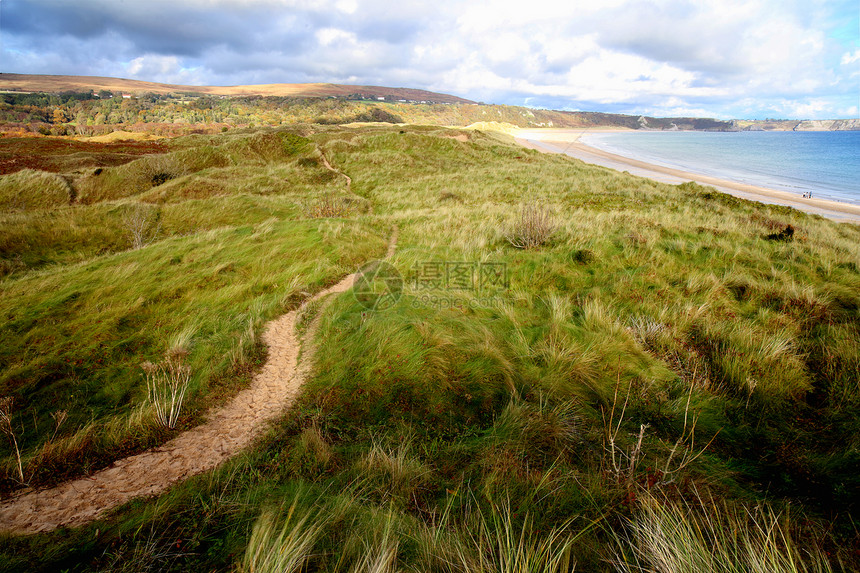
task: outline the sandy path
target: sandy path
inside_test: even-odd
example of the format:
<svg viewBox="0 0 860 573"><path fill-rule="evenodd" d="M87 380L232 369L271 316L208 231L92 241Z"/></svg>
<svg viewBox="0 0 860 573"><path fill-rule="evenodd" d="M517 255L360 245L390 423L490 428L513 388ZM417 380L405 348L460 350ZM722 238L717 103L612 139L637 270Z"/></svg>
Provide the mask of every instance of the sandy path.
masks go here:
<svg viewBox="0 0 860 573"><path fill-rule="evenodd" d="M299 354L302 344L296 333L296 322L306 305L332 294L343 293L352 287L356 274L351 274L335 285L316 294L300 307L267 324L262 338L268 349L267 363L253 378L251 385L240 393L229 403L213 412L207 422L181 434L164 445L118 461L93 475L68 482L47 490L28 492L0 503L0 530L21 533L46 532L61 526L70 527L82 525L95 519L105 512L134 498L159 494L178 481L212 469L247 447L264 432L270 422L293 403L308 375L314 348L313 344L306 344L300 367ZM306 340L312 340L320 317L329 300L325 302L307 331ZM397 231L395 226L388 248L389 257L396 247Z"/></svg>
<svg viewBox="0 0 860 573"><path fill-rule="evenodd" d="M551 153L562 153L586 162L671 184L693 181L714 187L723 192L746 199L766 203L784 205L842 222L860 223L860 206L841 202L818 199L804 199L792 193L721 179L653 164L621 156L586 145L577 141L583 130L549 130L545 133L535 130L519 132L516 139L519 143L529 148Z"/></svg>
<svg viewBox="0 0 860 573"><path fill-rule="evenodd" d="M320 150L321 159L324 165L328 170L333 172L345 178L346 182L347 191L351 193L351 178L340 170L334 168L329 162L324 153Z"/></svg>

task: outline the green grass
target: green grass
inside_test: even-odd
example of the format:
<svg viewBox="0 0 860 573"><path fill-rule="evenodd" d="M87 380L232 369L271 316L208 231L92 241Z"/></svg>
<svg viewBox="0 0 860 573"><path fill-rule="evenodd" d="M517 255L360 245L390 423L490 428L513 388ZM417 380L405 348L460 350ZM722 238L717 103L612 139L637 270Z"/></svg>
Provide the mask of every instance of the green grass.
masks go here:
<svg viewBox="0 0 860 573"><path fill-rule="evenodd" d="M58 175L26 170L0 178L0 190L9 189L8 200L49 207L70 204L69 193L78 198L72 206L66 208L42 209L34 213L17 210L0 212L0 224L4 229L0 242L0 276L42 267L55 263L67 264L87 259L97 255L125 250L131 246L128 227L122 218L128 209L140 202L157 205L161 225L159 239L232 225L260 223L270 218L299 219L324 195L360 203L360 198L347 195L336 175L325 169L313 144L299 135L280 133L261 133L241 136L224 136L216 148L209 139L193 136L176 140L170 144L177 150L167 154L151 155L117 166L109 166L80 175L70 175L71 187ZM56 205L45 204L47 189L56 195L55 187L61 183L66 197ZM27 187L19 189L22 178L40 185L38 193ZM170 177L156 185L158 174ZM354 212L367 211L366 205L360 205Z"/></svg>
<svg viewBox="0 0 860 573"><path fill-rule="evenodd" d="M177 336L190 342L192 375L186 426L208 402L204 397L236 388L236 379L246 380L263 351L246 332L259 333L263 324L303 298L302 291L314 291L348 273L367 258L383 251L384 239L364 224L334 221L292 222L272 219L263 223L207 231L185 238L166 239L143 249L105 256L64 268L46 270L2 283L0 310L5 319L0 335L1 391L23 405L16 420L23 448L34 459L36 479L54 479L60 474L91 466L90 457L101 460L136 444L150 444L154 430L129 421L146 398L141 362L158 361ZM70 415L62 431L52 440L51 412L65 408ZM54 459L41 460L43 455L64 460L64 467L56 468Z"/></svg>
<svg viewBox="0 0 860 573"><path fill-rule="evenodd" d="M671 186L519 148L501 136L471 133L468 144L450 138L451 130L424 127L300 128L303 139L245 133L183 138L170 143L171 155L204 146L208 157L228 157L230 165L191 165L183 175L129 197L16 217L19 249L22 261L0 284L0 311L10 318L1 335L3 394L15 393L27 460L52 441L73 440L94 411L101 428L127 424L146 390L138 362L158 359L178 336L190 340L194 372L187 423L242 383L229 356L241 355L245 379L261 353L251 332L298 300L288 294L314 290L384 252L384 239L394 223L400 228L398 250L390 262L407 280L396 307L370 312L351 295L340 296L323 312L313 373L297 404L257 447L215 472L195 478L154 500L133 502L100 522L72 532L12 540L2 554L9 570L25 556L41 555L42 568L96 569L145 559L171 570L251 570L288 545L307 570L504 571L605 571L624 553L655 569L639 527L666 548L688 546L685 530L700 536L702 556L717 540L729 555L755 554L805 570L856 563L860 462L860 229L784 208L743 201L694 184ZM141 200L161 210L162 238L146 248L128 252L122 244L100 255L84 236L72 234L64 251L40 217L120 221L122 210ZM482 291L426 288L415 273L444 262L504 265L509 283ZM547 243L531 250L515 249L504 236L531 201L551 209L557 228ZM50 413L73 394L78 414L53 440ZM314 218L331 193L354 206L344 219ZM75 447L101 461L123 449L92 440ZM119 431L141 446L167 436L138 428ZM353 181L350 196L341 178L320 167L319 152ZM789 225L796 230L790 242L767 238ZM777 544L763 545L759 530L782 534ZM727 530L747 531L746 545L731 542ZM694 506L704 497L716 500L708 516ZM788 504L799 508L789 524L778 518ZM25 254L41 250L42 261L26 264ZM118 287L124 277L134 277L133 288ZM78 470L87 464L59 454ZM746 519L756 506L774 508Z"/></svg>

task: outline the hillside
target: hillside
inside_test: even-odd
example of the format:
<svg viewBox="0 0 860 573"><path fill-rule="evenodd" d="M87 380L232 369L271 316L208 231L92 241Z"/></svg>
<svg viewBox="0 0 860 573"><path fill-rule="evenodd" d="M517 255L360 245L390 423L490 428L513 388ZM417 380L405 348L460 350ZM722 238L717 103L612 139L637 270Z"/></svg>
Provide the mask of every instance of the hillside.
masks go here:
<svg viewBox="0 0 860 573"><path fill-rule="evenodd" d="M395 100L420 101L436 103L475 103L463 98L417 89L318 83L308 84L271 84L228 86L197 86L177 85L107 77L46 75L32 75L0 73L0 91L33 92L44 92L48 93L97 91L104 90L136 95L151 94L182 94L228 96L324 97L346 97L352 95L361 95L369 98L388 97Z"/></svg>
<svg viewBox="0 0 860 573"><path fill-rule="evenodd" d="M696 184L669 185L517 146L510 137L487 132L428 126L303 124L226 130L138 143L98 143L46 137L4 138L0 195L0 506L3 535L0 571L429 571L471 573L516 569L546 573L659 571L669 557L680 564L671 571L857 571L860 557L856 517L860 501L860 229L783 207L745 201ZM269 411L272 401L247 399L243 392L287 354L298 360L303 386L287 389L293 405L269 420L264 432L233 426L223 439L201 431L222 407ZM92 487L122 484L128 458L155 446L152 468L138 462L137 499L100 513L86 505ZM228 438L252 444L214 469L192 475L160 454L185 435L206 453L220 456ZM279 348L269 334L285 315L301 347ZM171 425L158 415L170 386L186 391ZM26 484L25 499L59 499L56 516L16 505ZM169 472L184 478L169 488L158 479ZM361 268L363 281L341 282ZM271 560L292 558L295 568Z"/></svg>
<svg viewBox="0 0 860 573"><path fill-rule="evenodd" d="M477 103L455 96L415 89L333 84L269 84L234 86L188 86L103 77L31 75L1 73L0 78L0 96L4 91L6 107L0 102L0 131L23 129L57 135L71 134L69 128L77 135L98 135L128 129L128 124L159 123L173 126L138 126L133 130L178 135L196 129L211 129L214 124L221 126L278 125L285 123L405 122L432 125L466 126L481 122L499 122L527 128L544 127L569 128L616 127L639 130L684 130L717 131L757 130L776 131L860 130L860 119L820 120L721 120L686 117L655 117L580 111L574 112ZM104 102L99 106L97 95L90 96L88 105L80 95L104 90L128 99L124 107L133 109L133 114L126 113L120 122L110 121L114 105ZM176 111L176 102L200 111L218 109L221 113L204 116ZM55 118L52 111L59 106L64 115ZM97 119L99 107L105 107L103 120ZM245 107L240 113L228 113L238 107ZM43 110L34 114L34 102ZM70 100L69 94L80 94ZM51 127L59 123L66 127Z"/></svg>
<svg viewBox="0 0 860 573"><path fill-rule="evenodd" d="M98 136L117 131L172 136L203 132L212 133L229 128L294 124L402 123L453 126L499 123L525 128L546 127L585 129L596 127L613 127L648 130L698 130L723 131L736 129L733 123L705 118L660 118L591 112L574 112L534 109L516 106L476 104L458 98L456 102L435 103L449 97L418 90L367 88L373 95L357 92L361 86L304 86L296 91L283 86L270 90L265 86L248 86L232 89L237 95L216 95L172 91L182 86L138 84L165 91L125 91L131 84L125 83L115 84L108 78L96 86L89 78L64 78L54 84L37 75L38 81L5 85L26 86L50 91L7 91L0 94L0 132L22 136L28 134ZM279 91L290 95L265 95ZM113 91L108 87L122 87L122 91Z"/></svg>

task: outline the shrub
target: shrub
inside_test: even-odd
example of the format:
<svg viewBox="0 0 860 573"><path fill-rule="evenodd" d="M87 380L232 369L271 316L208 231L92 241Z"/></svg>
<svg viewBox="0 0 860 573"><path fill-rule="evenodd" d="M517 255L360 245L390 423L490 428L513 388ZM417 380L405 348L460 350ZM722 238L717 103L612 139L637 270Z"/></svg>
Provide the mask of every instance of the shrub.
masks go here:
<svg viewBox="0 0 860 573"><path fill-rule="evenodd" d="M123 216L122 220L128 237L131 243L131 248L136 250L148 245L156 239L160 229L160 213L158 209L149 206L141 205L136 205L127 209Z"/></svg>
<svg viewBox="0 0 860 573"><path fill-rule="evenodd" d="M787 242L792 241L794 237L795 230L792 225L787 225L785 228L780 230L779 232L770 234L766 236L766 240L772 241L776 241Z"/></svg>
<svg viewBox="0 0 860 573"><path fill-rule="evenodd" d="M186 174L187 170L181 160L174 154L168 154L164 155L155 155L144 158L139 161L140 170L138 174L138 188L142 190L158 186L170 180Z"/></svg>
<svg viewBox="0 0 860 573"><path fill-rule="evenodd" d="M557 226L551 211L548 207L535 203L523 204L519 219L504 234L509 243L516 248L523 249L534 249L546 244L552 237L556 230Z"/></svg>

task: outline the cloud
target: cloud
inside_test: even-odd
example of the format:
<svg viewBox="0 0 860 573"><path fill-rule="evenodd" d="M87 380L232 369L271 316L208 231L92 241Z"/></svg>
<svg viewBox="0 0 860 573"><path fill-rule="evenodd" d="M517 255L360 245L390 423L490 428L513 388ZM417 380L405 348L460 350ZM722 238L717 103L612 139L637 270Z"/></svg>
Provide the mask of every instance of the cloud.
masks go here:
<svg viewBox="0 0 860 573"><path fill-rule="evenodd" d="M303 82L334 82L407 86L447 92L482 101L558 108L672 114L683 110L724 117L792 109L825 116L857 106L858 49L855 35L845 34L844 23L857 9L847 0L831 2L796 0L619 0L554 2L549 0L470 2L440 0L431 6L408 0L166 0L129 1L113 0L18 0L0 3L3 71L23 73L89 74L127 76L155 81L222 85L248 83Z"/></svg>
<svg viewBox="0 0 860 573"><path fill-rule="evenodd" d="M184 85L195 85L200 83L199 70L192 68L184 68L178 56L165 56L153 54L149 54L132 59L126 67L126 76L132 79L139 79L147 81L149 78L158 77L165 83Z"/></svg>
<svg viewBox="0 0 860 573"><path fill-rule="evenodd" d="M843 55L841 61L841 65L850 65L856 62L860 61L860 49L856 49L853 53L847 52Z"/></svg>

